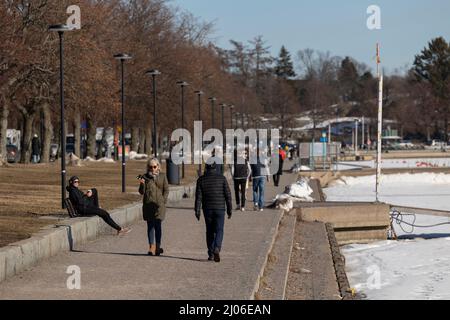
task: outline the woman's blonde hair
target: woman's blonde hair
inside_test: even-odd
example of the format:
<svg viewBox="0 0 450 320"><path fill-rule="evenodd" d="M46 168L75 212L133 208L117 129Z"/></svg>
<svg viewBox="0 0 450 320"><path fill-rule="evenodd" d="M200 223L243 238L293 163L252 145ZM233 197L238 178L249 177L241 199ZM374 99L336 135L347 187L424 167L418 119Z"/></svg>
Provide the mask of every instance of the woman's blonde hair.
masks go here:
<svg viewBox="0 0 450 320"><path fill-rule="evenodd" d="M152 158L147 161L147 170L150 171L150 167L152 163L156 163L156 164L158 167L157 171L159 174L160 170L160 163L158 159L156 158Z"/></svg>

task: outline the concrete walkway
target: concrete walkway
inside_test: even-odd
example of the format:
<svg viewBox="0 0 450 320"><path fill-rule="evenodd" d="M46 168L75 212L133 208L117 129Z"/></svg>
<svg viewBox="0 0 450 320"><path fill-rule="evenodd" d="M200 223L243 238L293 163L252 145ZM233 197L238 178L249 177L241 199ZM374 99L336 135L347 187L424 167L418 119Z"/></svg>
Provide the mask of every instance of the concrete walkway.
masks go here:
<svg viewBox="0 0 450 320"><path fill-rule="evenodd" d="M163 241L164 255L160 257L147 257L146 223L142 222L133 225L133 232L123 237L111 236L104 236L83 246L76 247L74 251L58 255L0 284L0 299L195 299L222 299L227 300L252 298L257 289L258 278L264 268L268 253L273 242L281 215L278 211L267 209L263 212L252 212L251 207L251 188L247 194L249 199L248 210L244 213L235 211L231 220L226 221L221 263L207 262L207 258L204 221L199 222L195 219L193 209L193 199L187 199L175 204L170 204L163 226ZM81 290L69 290L66 283L70 275L66 273L68 266L79 266L81 273ZM266 187L266 200L271 200L274 195L283 191L287 184L295 181L296 175L284 174L279 188L275 189L271 181ZM291 163L286 162L285 169L290 169Z"/></svg>

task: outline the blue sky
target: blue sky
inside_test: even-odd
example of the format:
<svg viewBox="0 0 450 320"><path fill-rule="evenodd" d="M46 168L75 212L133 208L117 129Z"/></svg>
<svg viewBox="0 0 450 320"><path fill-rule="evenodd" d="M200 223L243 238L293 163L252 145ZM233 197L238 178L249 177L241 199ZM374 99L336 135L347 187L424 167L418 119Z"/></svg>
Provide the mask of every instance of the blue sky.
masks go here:
<svg viewBox="0 0 450 320"><path fill-rule="evenodd" d="M294 59L298 50L309 48L324 51L330 51L333 55L350 56L375 68L375 43L380 41L383 66L388 74L412 64L415 55L419 53L433 37L442 36L450 42L450 0L326 0L172 0L172 4L189 11L202 20L216 22L213 38L218 45L224 48L229 48L229 39L246 42L261 34L270 46L273 55L277 55L283 43L291 53ZM369 5L378 5L381 9L382 30L370 31L365 24L369 16L366 12Z"/></svg>

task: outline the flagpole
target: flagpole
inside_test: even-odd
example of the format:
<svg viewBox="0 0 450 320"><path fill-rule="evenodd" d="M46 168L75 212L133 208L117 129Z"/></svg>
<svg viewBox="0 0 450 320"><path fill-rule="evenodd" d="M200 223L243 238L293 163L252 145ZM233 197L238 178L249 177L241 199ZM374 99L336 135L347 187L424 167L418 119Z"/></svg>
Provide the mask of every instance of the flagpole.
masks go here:
<svg viewBox="0 0 450 320"><path fill-rule="evenodd" d="M381 175L381 164L382 142L382 125L383 103L383 76L380 69L380 65L381 61L380 56L380 47L377 42L377 75L379 83L378 98L378 123L377 146L377 155L376 178L376 202L379 202L380 183Z"/></svg>

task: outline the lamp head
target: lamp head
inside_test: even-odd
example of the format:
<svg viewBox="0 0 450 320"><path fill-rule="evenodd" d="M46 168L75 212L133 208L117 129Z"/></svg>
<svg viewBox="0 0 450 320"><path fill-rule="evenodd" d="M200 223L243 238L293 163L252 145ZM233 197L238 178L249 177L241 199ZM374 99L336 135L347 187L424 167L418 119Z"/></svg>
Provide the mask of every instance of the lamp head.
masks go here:
<svg viewBox="0 0 450 320"><path fill-rule="evenodd" d="M116 60L122 60L120 61L129 60L133 58L129 55L125 53L118 53L120 54L115 54L114 57Z"/></svg>
<svg viewBox="0 0 450 320"><path fill-rule="evenodd" d="M153 76L156 76L161 74L161 72L155 69L150 70L146 71L146 73L145 74Z"/></svg>
<svg viewBox="0 0 450 320"><path fill-rule="evenodd" d="M64 32L73 30L74 29L70 27L65 24L53 24L55 25L50 25L48 28L49 31L58 32Z"/></svg>
<svg viewBox="0 0 450 320"><path fill-rule="evenodd" d="M180 87L185 87L189 85L186 81L177 81L177 85L182 86Z"/></svg>

